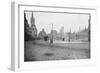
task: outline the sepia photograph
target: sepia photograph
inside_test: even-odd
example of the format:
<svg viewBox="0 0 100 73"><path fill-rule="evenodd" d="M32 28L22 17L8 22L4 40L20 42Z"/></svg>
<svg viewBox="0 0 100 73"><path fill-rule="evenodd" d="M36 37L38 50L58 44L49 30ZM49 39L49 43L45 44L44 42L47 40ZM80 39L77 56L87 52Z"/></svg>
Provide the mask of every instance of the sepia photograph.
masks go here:
<svg viewBox="0 0 100 73"><path fill-rule="evenodd" d="M61 12L43 11L33 11L25 10L24 13L24 62L44 61L59 60L73 60L86 59L90 59L91 57L90 41L91 37L90 35L91 29L90 31L91 21L91 15L88 13L79 13L65 12Z"/></svg>

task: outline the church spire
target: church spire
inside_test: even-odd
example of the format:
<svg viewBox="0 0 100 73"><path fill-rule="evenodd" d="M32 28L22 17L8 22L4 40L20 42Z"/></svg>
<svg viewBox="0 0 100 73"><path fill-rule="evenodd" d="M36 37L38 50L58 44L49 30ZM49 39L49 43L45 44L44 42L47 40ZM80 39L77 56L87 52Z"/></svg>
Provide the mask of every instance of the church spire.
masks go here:
<svg viewBox="0 0 100 73"><path fill-rule="evenodd" d="M35 25L35 20L33 15L33 11L32 13L31 18L31 27L34 27Z"/></svg>
<svg viewBox="0 0 100 73"><path fill-rule="evenodd" d="M37 38L37 29L35 25L35 19L33 15L33 11L32 10L31 19L30 17L31 27L31 34L34 40Z"/></svg>

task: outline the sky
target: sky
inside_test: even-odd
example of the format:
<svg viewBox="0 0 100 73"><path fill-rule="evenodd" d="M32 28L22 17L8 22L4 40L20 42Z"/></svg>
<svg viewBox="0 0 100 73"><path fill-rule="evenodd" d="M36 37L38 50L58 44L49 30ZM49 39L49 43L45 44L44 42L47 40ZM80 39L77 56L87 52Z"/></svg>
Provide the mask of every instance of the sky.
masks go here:
<svg viewBox="0 0 100 73"><path fill-rule="evenodd" d="M89 15L85 14L75 14L61 13L57 13L43 12L35 12L33 11L33 15L35 19L35 24L38 31L38 33L43 29L44 29L46 33L50 33L52 28L52 23L53 25L53 30L57 30L55 31L60 32L61 27L64 27L64 32L70 32L68 31L74 32L78 32L79 30L83 30L83 29L88 27L88 25ZM32 13L32 12L28 11L30 12L26 11L25 14L26 12L26 17L28 21L29 25L31 25L30 20Z"/></svg>

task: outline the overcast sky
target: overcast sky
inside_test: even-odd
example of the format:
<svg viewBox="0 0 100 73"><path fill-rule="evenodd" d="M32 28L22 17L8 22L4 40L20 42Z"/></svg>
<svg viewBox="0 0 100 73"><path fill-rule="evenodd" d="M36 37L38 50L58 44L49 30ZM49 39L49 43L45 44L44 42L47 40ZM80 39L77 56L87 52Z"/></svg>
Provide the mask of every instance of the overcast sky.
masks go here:
<svg viewBox="0 0 100 73"><path fill-rule="evenodd" d="M50 33L50 32L52 28L52 24L53 24L53 28L55 31L56 29L58 33L59 32L62 26L63 28L64 26L64 32L69 32L71 29L71 32L78 32L80 30L84 29L86 27L87 28L88 27L88 23L89 15L83 14L75 14L61 13L55 13L41 12L33 12L33 15L35 19L35 24L37 28L38 32L39 33L44 27L44 31L45 29L46 33ZM26 13L26 17L28 21L29 24L31 24L30 21L30 19L32 12L24 12Z"/></svg>

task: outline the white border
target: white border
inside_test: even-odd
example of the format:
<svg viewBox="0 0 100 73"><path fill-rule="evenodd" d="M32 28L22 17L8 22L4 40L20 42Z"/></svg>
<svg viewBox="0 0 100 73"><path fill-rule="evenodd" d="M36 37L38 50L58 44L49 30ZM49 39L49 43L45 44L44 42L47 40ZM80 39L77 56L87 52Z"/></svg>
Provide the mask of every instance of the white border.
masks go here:
<svg viewBox="0 0 100 73"><path fill-rule="evenodd" d="M15 41L13 41L15 46L13 47L14 51L13 49L12 52L14 56L13 58L12 56L12 63L13 63L11 68L14 70L22 70L37 69L44 69L48 68L52 67L50 68L63 67L71 67L76 66L91 65L96 64L97 57L96 56L96 51L97 53L95 46L95 32L96 16L96 8L94 7L90 8L92 7L87 8L89 7L85 7L79 6L79 7L74 5L65 7L50 6L46 6L34 5L30 3L31 4L19 3L17 2L12 5L14 5L14 9L13 12L15 16L12 20L14 25L12 28L15 28L14 31L13 35L14 34L13 38L14 36ZM34 62L24 62L24 37L23 39L24 35L24 10L42 11L46 11L61 12L67 12L82 13L87 13L91 14L91 39L92 37L91 46L91 59L74 60L68 60L54 61L50 61Z"/></svg>

